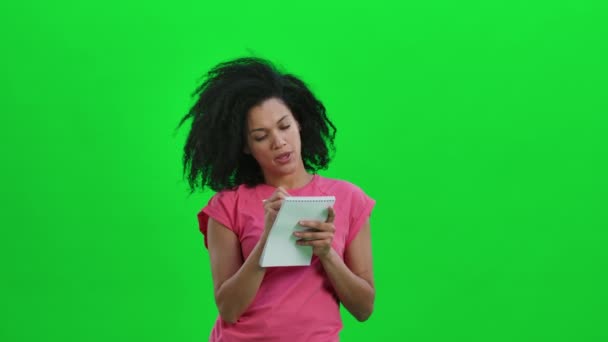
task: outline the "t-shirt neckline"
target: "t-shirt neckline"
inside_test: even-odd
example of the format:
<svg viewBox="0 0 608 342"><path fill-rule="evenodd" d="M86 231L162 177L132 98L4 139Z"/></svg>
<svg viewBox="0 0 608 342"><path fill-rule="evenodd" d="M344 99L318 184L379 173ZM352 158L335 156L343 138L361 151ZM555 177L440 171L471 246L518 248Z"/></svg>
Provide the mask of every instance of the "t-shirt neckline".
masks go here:
<svg viewBox="0 0 608 342"><path fill-rule="evenodd" d="M265 199L271 196L276 189L276 187L263 183L256 186L256 193L261 199ZM302 186L298 188L291 189L287 189L287 192L291 195L298 195L305 191L309 189L316 183L319 176L314 173L312 178L309 182Z"/></svg>

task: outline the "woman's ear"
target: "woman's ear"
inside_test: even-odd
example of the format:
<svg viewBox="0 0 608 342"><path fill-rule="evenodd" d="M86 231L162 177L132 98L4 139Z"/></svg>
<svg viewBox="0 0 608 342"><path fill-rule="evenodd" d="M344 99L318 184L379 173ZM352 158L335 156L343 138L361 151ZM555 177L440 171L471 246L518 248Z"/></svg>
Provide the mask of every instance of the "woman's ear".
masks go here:
<svg viewBox="0 0 608 342"><path fill-rule="evenodd" d="M251 151L248 145L249 144L244 144L243 151L243 153L247 154L251 154Z"/></svg>

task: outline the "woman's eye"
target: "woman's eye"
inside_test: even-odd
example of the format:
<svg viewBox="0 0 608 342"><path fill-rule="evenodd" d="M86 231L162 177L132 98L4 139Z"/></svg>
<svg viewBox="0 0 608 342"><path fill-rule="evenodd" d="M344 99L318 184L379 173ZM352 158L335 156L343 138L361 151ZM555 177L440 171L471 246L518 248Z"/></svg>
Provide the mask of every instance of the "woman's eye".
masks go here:
<svg viewBox="0 0 608 342"><path fill-rule="evenodd" d="M259 142L260 141L264 140L266 136L261 136L263 137L254 137L254 140Z"/></svg>
<svg viewBox="0 0 608 342"><path fill-rule="evenodd" d="M283 130L285 130L289 128L290 126L291 125L287 125L280 128Z"/></svg>

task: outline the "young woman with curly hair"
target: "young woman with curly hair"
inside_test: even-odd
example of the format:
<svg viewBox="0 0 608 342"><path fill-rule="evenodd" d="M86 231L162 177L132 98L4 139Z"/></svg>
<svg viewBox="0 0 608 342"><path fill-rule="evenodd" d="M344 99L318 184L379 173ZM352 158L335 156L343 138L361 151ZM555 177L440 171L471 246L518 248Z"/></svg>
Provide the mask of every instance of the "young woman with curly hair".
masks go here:
<svg viewBox="0 0 608 342"><path fill-rule="evenodd" d="M327 117L325 108L302 81L293 75L280 72L270 62L255 58L243 58L220 64L213 68L195 92L196 102L180 123L193 120L184 149L184 172L193 191L207 187L217 192L197 216L210 257L215 299L219 315L210 336L210 341L338 341L342 325L339 308L340 302L358 321L365 321L372 313L375 294L373 278L369 218L375 202L358 187L346 181L322 177L315 172L328 167L334 147L335 127ZM313 258L310 266L284 267L261 267L259 262L262 250L283 199L288 196L335 196L336 201L326 221L306 221L299 223L310 229L305 232L297 232L298 244L312 246Z"/></svg>

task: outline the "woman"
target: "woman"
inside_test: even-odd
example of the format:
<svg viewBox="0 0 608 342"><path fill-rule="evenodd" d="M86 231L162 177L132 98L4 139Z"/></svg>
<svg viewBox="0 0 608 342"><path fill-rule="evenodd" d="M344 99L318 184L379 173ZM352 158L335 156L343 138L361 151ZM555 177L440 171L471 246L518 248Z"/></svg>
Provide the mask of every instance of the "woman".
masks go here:
<svg viewBox="0 0 608 342"><path fill-rule="evenodd" d="M196 90L197 101L181 122L192 119L192 125L184 150L184 169L192 190L208 187L217 192L197 216L210 256L215 299L220 314L210 335L210 341L338 341L342 326L339 309L339 302L360 321L365 321L372 313L375 294L372 269L369 217L375 202L352 183L318 176L315 171L327 168L334 145L335 127L327 117L324 108L302 81L290 74L283 74L267 61L254 58L243 58L218 65L209 72L206 79ZM265 268L258 266L262 250L283 199L288 196L327 196L336 196L336 201L325 222L312 221L299 223L309 228L306 232L296 233L298 244L312 246L313 258L310 266Z"/></svg>

